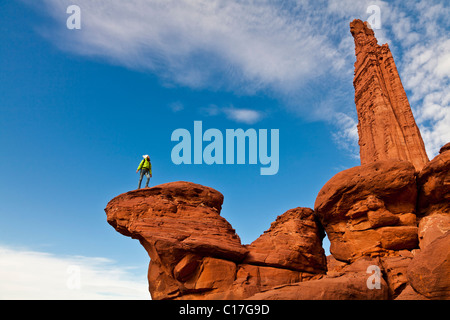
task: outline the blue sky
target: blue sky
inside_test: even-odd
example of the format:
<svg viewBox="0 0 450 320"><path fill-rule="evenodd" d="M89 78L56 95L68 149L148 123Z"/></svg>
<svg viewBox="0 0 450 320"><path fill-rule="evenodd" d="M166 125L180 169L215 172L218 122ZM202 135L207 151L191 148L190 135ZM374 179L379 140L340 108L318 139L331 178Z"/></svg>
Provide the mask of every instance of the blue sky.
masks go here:
<svg viewBox="0 0 450 320"><path fill-rule="evenodd" d="M146 279L148 256L138 242L122 236L107 224L103 209L113 196L137 188L138 177L135 171L142 154L150 154L153 166L152 185L181 180L194 182L215 188L225 196L222 214L236 230L244 244L252 242L282 213L297 206L313 207L318 190L337 172L359 164L353 86L354 49L348 23L355 18L368 19L367 6L374 4L380 7L381 29L375 30L380 44L388 41L431 159L450 137L450 66L449 7L446 1L361 1L356 4L350 1L161 1L51 0L36 2L24 0L0 3L0 131L0 216L2 220L0 236L0 298L58 297L63 298L148 298ZM279 172L272 176L260 176L260 165L174 165L170 156L175 143L169 140L174 129L185 128L192 132L195 120L202 121L204 129L280 129ZM71 3L81 7L81 30L68 30L66 9ZM81 266L81 289L69 290L66 282L70 265ZM35 293L39 278L50 279L46 290Z"/></svg>

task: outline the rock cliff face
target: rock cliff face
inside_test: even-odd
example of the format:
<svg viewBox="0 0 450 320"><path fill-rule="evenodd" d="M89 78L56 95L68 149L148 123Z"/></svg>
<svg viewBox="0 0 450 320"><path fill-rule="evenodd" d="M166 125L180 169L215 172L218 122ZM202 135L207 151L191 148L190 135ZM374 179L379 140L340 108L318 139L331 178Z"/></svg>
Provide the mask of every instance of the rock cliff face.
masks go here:
<svg viewBox="0 0 450 320"><path fill-rule="evenodd" d="M174 182L121 194L110 201L105 209L108 223L123 235L138 239L150 256L148 273L149 291L154 299L450 299L450 143L444 146L432 161L428 161L419 132L416 126L391 55L387 46L378 46L371 30L359 20L351 22L351 31L355 38L357 61L355 65L355 99L358 111L362 165L338 173L327 182L318 193L313 210L308 208L294 208L277 217L268 230L251 244L243 246L234 229L220 214L224 196L214 189L189 182ZM326 232L331 243L330 256L325 257L321 242Z"/></svg>
<svg viewBox="0 0 450 320"><path fill-rule="evenodd" d="M360 20L355 20L350 24L351 32L354 38L356 58L354 75L355 101L359 120L358 125L361 165L380 160L406 160L411 162L418 171L428 162L423 141L419 130L415 122L409 103L388 45L378 45L372 29Z"/></svg>

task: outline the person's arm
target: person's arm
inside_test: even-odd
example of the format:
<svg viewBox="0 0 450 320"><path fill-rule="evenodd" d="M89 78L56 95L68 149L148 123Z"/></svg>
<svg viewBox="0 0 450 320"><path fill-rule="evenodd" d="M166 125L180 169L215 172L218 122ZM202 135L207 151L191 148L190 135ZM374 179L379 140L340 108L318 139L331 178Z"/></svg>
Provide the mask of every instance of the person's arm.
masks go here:
<svg viewBox="0 0 450 320"><path fill-rule="evenodd" d="M142 160L139 165L136 171L136 173L141 169L143 165L145 160Z"/></svg>

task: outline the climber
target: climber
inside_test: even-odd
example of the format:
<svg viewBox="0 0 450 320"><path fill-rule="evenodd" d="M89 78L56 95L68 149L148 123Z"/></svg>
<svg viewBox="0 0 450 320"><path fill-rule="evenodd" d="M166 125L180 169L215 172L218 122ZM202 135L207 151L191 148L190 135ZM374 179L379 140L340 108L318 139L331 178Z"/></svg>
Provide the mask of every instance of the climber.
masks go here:
<svg viewBox="0 0 450 320"><path fill-rule="evenodd" d="M142 180L144 175L146 175L147 179L146 186L144 187L148 187L149 182L151 177L152 177L152 166L150 161L150 157L147 155L143 155L143 159L140 163L136 171L136 174L140 169L140 177L139 182L138 189L140 189Z"/></svg>

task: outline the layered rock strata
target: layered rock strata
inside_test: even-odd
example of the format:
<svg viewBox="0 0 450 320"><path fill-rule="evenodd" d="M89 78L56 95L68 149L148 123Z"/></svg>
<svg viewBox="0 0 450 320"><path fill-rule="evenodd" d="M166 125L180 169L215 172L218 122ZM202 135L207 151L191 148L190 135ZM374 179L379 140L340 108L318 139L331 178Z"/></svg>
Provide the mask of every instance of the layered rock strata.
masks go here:
<svg viewBox="0 0 450 320"><path fill-rule="evenodd" d="M370 260L372 264L380 268L387 288L387 295L381 298L398 299L450 299L450 242L450 178L450 150L442 147L441 152L418 173L409 161L381 161L356 167L339 172L324 185L317 196L315 204L315 213L320 220L331 242L330 250L332 255L328 260L328 276L345 272L364 261ZM368 295L367 299L373 298Z"/></svg>
<svg viewBox="0 0 450 320"><path fill-rule="evenodd" d="M151 258L148 272L149 288L153 299L243 299L263 290L279 285L304 281L326 272L326 260L322 246L323 231L317 223L312 210L307 208L299 208L293 209L280 216L264 234L250 245L244 246L232 227L220 214L223 198L222 194L211 188L188 182L173 182L146 189L135 190L118 196L109 202L106 208L107 220L118 232L139 240Z"/></svg>
<svg viewBox="0 0 450 320"><path fill-rule="evenodd" d="M351 32L354 38L356 59L353 84L355 89L355 101L358 117L358 128L361 164L365 164L381 160L406 160L411 162L418 171L429 161L420 132L416 124L404 89L391 52L387 44L378 45L373 31L366 22L355 20L350 24Z"/></svg>
<svg viewBox="0 0 450 320"><path fill-rule="evenodd" d="M270 228L266 231L256 240L246 247L249 252L244 262L257 265L264 265L314 273L326 273L326 262L323 248L322 247L322 239L325 235L322 228L315 220L314 211L309 208L296 208L287 211L272 223Z"/></svg>
<svg viewBox="0 0 450 320"><path fill-rule="evenodd" d="M294 208L279 216L261 236L249 245L242 245L238 236L231 226L220 214L223 197L217 190L189 182L175 182L122 194L110 201L105 209L108 222L120 233L139 240L151 257L148 274L149 289L153 299L415 299L450 299L450 243L450 217L449 206L450 188L442 188L449 183L450 149L446 149L416 175L414 166L408 161L382 161L352 168L338 173L325 184L317 196L314 210L307 208ZM325 231L330 239L332 255L325 258L321 244ZM369 282L374 271L378 272L378 287L371 286Z"/></svg>
<svg viewBox="0 0 450 320"><path fill-rule="evenodd" d="M330 250L334 257L342 261L351 262L364 255L372 256L387 255L394 251L417 248L418 242L418 232L416 214L417 190L415 174L415 170L410 162L402 161L384 161L364 165L345 170L337 174L325 184L318 194L315 204L315 211L326 231L331 243Z"/></svg>

